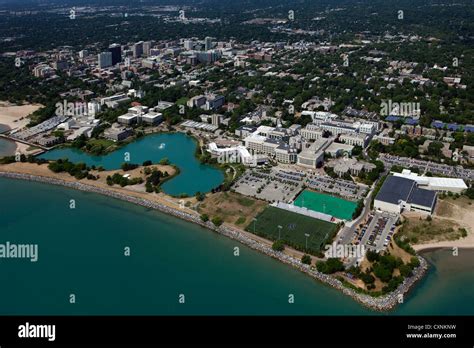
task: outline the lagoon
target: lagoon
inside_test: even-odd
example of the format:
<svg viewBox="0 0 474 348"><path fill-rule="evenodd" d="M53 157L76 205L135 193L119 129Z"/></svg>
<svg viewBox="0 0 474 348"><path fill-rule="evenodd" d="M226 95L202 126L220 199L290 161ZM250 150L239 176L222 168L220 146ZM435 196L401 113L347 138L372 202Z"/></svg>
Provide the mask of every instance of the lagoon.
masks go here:
<svg viewBox="0 0 474 348"><path fill-rule="evenodd" d="M163 158L168 158L172 164L176 165L180 170L179 175L164 183L162 186L163 191L169 195L178 196L183 193L191 196L198 192L208 192L220 185L224 179L224 175L222 171L214 167L200 163L195 154L197 144L195 140L186 134L180 133L162 133L147 136L139 139L113 152L103 156L94 156L77 149L71 148L59 148L45 153L38 157L50 160L56 160L62 158L66 158L75 163L83 162L90 166L94 165L103 167L107 170L119 169L122 163L126 162L125 157L127 152L130 157L130 163L142 164L145 161L150 160L154 163L158 163Z"/></svg>

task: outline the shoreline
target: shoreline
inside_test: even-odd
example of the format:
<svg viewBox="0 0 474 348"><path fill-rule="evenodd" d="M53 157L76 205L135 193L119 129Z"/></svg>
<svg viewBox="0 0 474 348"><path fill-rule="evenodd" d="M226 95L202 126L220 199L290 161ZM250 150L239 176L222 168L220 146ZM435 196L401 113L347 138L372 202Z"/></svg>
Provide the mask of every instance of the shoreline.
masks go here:
<svg viewBox="0 0 474 348"><path fill-rule="evenodd" d="M154 209L166 214L194 223L237 241L253 249L282 262L310 276L315 279L340 291L344 294L351 297L358 302L368 308L377 311L388 311L394 308L403 301L404 296L412 289L416 282L422 278L428 268L428 263L421 255L417 256L420 262L420 266L413 271L413 276L405 279L403 283L394 291L383 296L375 297L365 294L356 291L343 285L341 281L330 275L323 274L312 267L304 264L299 260L289 255L275 251L270 247L248 237L245 232L228 226L222 225L219 227L214 226L211 221L203 222L198 215L194 214L143 198L129 195L125 192L119 192L92 185L50 177L14 172L0 171L0 177L37 182L61 186L86 192L90 192L99 194L117 199L148 208Z"/></svg>
<svg viewBox="0 0 474 348"><path fill-rule="evenodd" d="M460 250L474 250L474 247L472 246L445 246L439 245L441 246L429 245L430 246L426 245L428 246L422 247L414 248L417 252L421 254L435 251L440 250L442 250L451 249L455 247L459 249Z"/></svg>
<svg viewBox="0 0 474 348"><path fill-rule="evenodd" d="M448 241L443 241L433 242L422 244L416 244L411 247L417 252L421 252L440 249L451 249L455 248L460 249L467 249L474 250L474 237L473 232L469 231L468 236L456 240Z"/></svg>
<svg viewBox="0 0 474 348"><path fill-rule="evenodd" d="M35 156L39 154L42 150L38 148L30 150L28 150L31 146L25 144L11 139L1 137L0 140L14 144L15 148L13 149L11 153L0 154L0 158L10 156L15 156L17 153L27 155L31 155ZM5 124L0 122L0 133L4 134L9 132L13 129L12 128Z"/></svg>
<svg viewBox="0 0 474 348"><path fill-rule="evenodd" d="M10 130L20 129L26 126L30 121L28 116L43 107L43 105L34 103L36 104L27 103L20 105L4 101L0 101L0 123L10 128Z"/></svg>

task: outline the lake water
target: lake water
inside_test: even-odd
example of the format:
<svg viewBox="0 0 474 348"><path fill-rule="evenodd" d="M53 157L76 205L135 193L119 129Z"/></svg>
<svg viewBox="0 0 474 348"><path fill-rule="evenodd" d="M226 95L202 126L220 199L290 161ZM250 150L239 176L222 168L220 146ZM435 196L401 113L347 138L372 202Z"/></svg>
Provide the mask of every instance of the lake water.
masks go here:
<svg viewBox="0 0 474 348"><path fill-rule="evenodd" d="M0 259L0 315L27 314L115 314L158 315L179 314L264 315L337 315L378 314L363 307L348 297L292 268L218 234L190 223L138 206L103 196L45 184L0 178L0 243L38 243L39 255L37 263L22 259ZM474 252L461 250L459 256L453 257L449 251L438 251L426 254L432 266L429 273L396 311L381 315L404 314L474 314L474 294L471 287L474 282ZM69 294L76 294L76 304L69 304ZM185 304L178 304L178 294L185 294ZM295 294L295 304L288 304L288 294ZM76 209L69 209L70 198L76 200ZM130 247L131 256L124 256L124 247ZM234 246L240 247L240 256L234 256Z"/></svg>
<svg viewBox="0 0 474 348"><path fill-rule="evenodd" d="M197 144L194 139L182 133L166 133L150 135L139 139L127 145L122 148L104 156L93 156L77 149L69 148L61 148L53 150L43 154L38 157L53 160L61 158L66 158L75 163L83 162L89 165L103 166L107 170L119 169L122 163L126 162L125 157L127 152L130 156L130 163L142 164L145 161L150 160L154 163L158 163L163 158L168 158L172 164L178 165L180 171L179 175L163 184L162 188L165 193L176 196L185 193L191 196L198 192L208 192L222 183L224 178L223 172L209 165L201 164L195 156L195 152Z"/></svg>
<svg viewBox="0 0 474 348"><path fill-rule="evenodd" d="M0 158L6 156L10 156L15 154L16 146L16 144L12 141L1 138L0 139ZM10 128L5 126L1 124L0 125L0 133L1 133L9 129Z"/></svg>

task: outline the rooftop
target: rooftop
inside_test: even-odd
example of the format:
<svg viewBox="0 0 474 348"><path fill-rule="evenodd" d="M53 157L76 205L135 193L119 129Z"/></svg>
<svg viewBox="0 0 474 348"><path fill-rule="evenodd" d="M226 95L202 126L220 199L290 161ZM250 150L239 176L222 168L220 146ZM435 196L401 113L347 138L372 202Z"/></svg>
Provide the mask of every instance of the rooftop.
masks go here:
<svg viewBox="0 0 474 348"><path fill-rule="evenodd" d="M434 177L419 176L417 173L413 173L409 170L404 169L401 173L393 173L394 176L398 177L405 178L416 181L420 185L426 185L434 189L441 188L446 188L448 187L453 188L466 189L468 188L464 181L461 179L452 178Z"/></svg>
<svg viewBox="0 0 474 348"><path fill-rule="evenodd" d="M432 208L435 203L436 197L436 192L423 189L419 188L415 186L412 191L407 202L408 203L414 204L426 207L430 207Z"/></svg>
<svg viewBox="0 0 474 348"><path fill-rule="evenodd" d="M405 178L391 175L387 177L375 199L378 200L394 204L399 204L400 201L408 201L410 194L412 190L415 185L415 181Z"/></svg>

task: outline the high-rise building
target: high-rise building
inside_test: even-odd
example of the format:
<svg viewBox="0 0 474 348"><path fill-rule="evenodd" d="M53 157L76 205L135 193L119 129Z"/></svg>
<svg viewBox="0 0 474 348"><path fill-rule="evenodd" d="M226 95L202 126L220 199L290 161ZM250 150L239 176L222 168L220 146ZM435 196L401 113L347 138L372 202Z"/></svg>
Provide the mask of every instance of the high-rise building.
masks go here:
<svg viewBox="0 0 474 348"><path fill-rule="evenodd" d="M213 46L212 39L211 37L206 37L205 40L205 49L206 51L211 50Z"/></svg>
<svg viewBox="0 0 474 348"><path fill-rule="evenodd" d="M118 63L122 61L121 54L121 46L118 44L113 44L109 46L108 51L111 52L112 56L112 65L116 65Z"/></svg>
<svg viewBox="0 0 474 348"><path fill-rule="evenodd" d="M213 63L220 59L221 56L220 51L216 50L208 50L210 51L200 52L196 52L197 59L200 63L204 63L209 64Z"/></svg>
<svg viewBox="0 0 474 348"><path fill-rule="evenodd" d="M143 53L145 56L149 56L150 55L150 51L152 46L152 42L151 41L147 41L143 43Z"/></svg>
<svg viewBox="0 0 474 348"><path fill-rule="evenodd" d="M158 56L161 52L161 50L156 48L151 48L150 51L149 55L152 56Z"/></svg>
<svg viewBox="0 0 474 348"><path fill-rule="evenodd" d="M142 56L143 54L143 41L139 41L132 46L132 50L134 58L138 58Z"/></svg>
<svg viewBox="0 0 474 348"><path fill-rule="evenodd" d="M185 40L184 43L184 48L187 50L193 50L194 48L194 42L191 40Z"/></svg>
<svg viewBox="0 0 474 348"><path fill-rule="evenodd" d="M86 58L88 54L88 50L82 50L80 51L79 52L79 58L82 59Z"/></svg>
<svg viewBox="0 0 474 348"><path fill-rule="evenodd" d="M54 61L52 64L53 69L58 70L67 70L69 66L68 62L66 60L60 59L61 60Z"/></svg>
<svg viewBox="0 0 474 348"><path fill-rule="evenodd" d="M221 123L223 119L223 115L219 114L212 114L211 117L211 124L217 126L219 126Z"/></svg>
<svg viewBox="0 0 474 348"><path fill-rule="evenodd" d="M112 53L110 52L103 52L98 55L98 66L101 70L102 69L112 66Z"/></svg>

